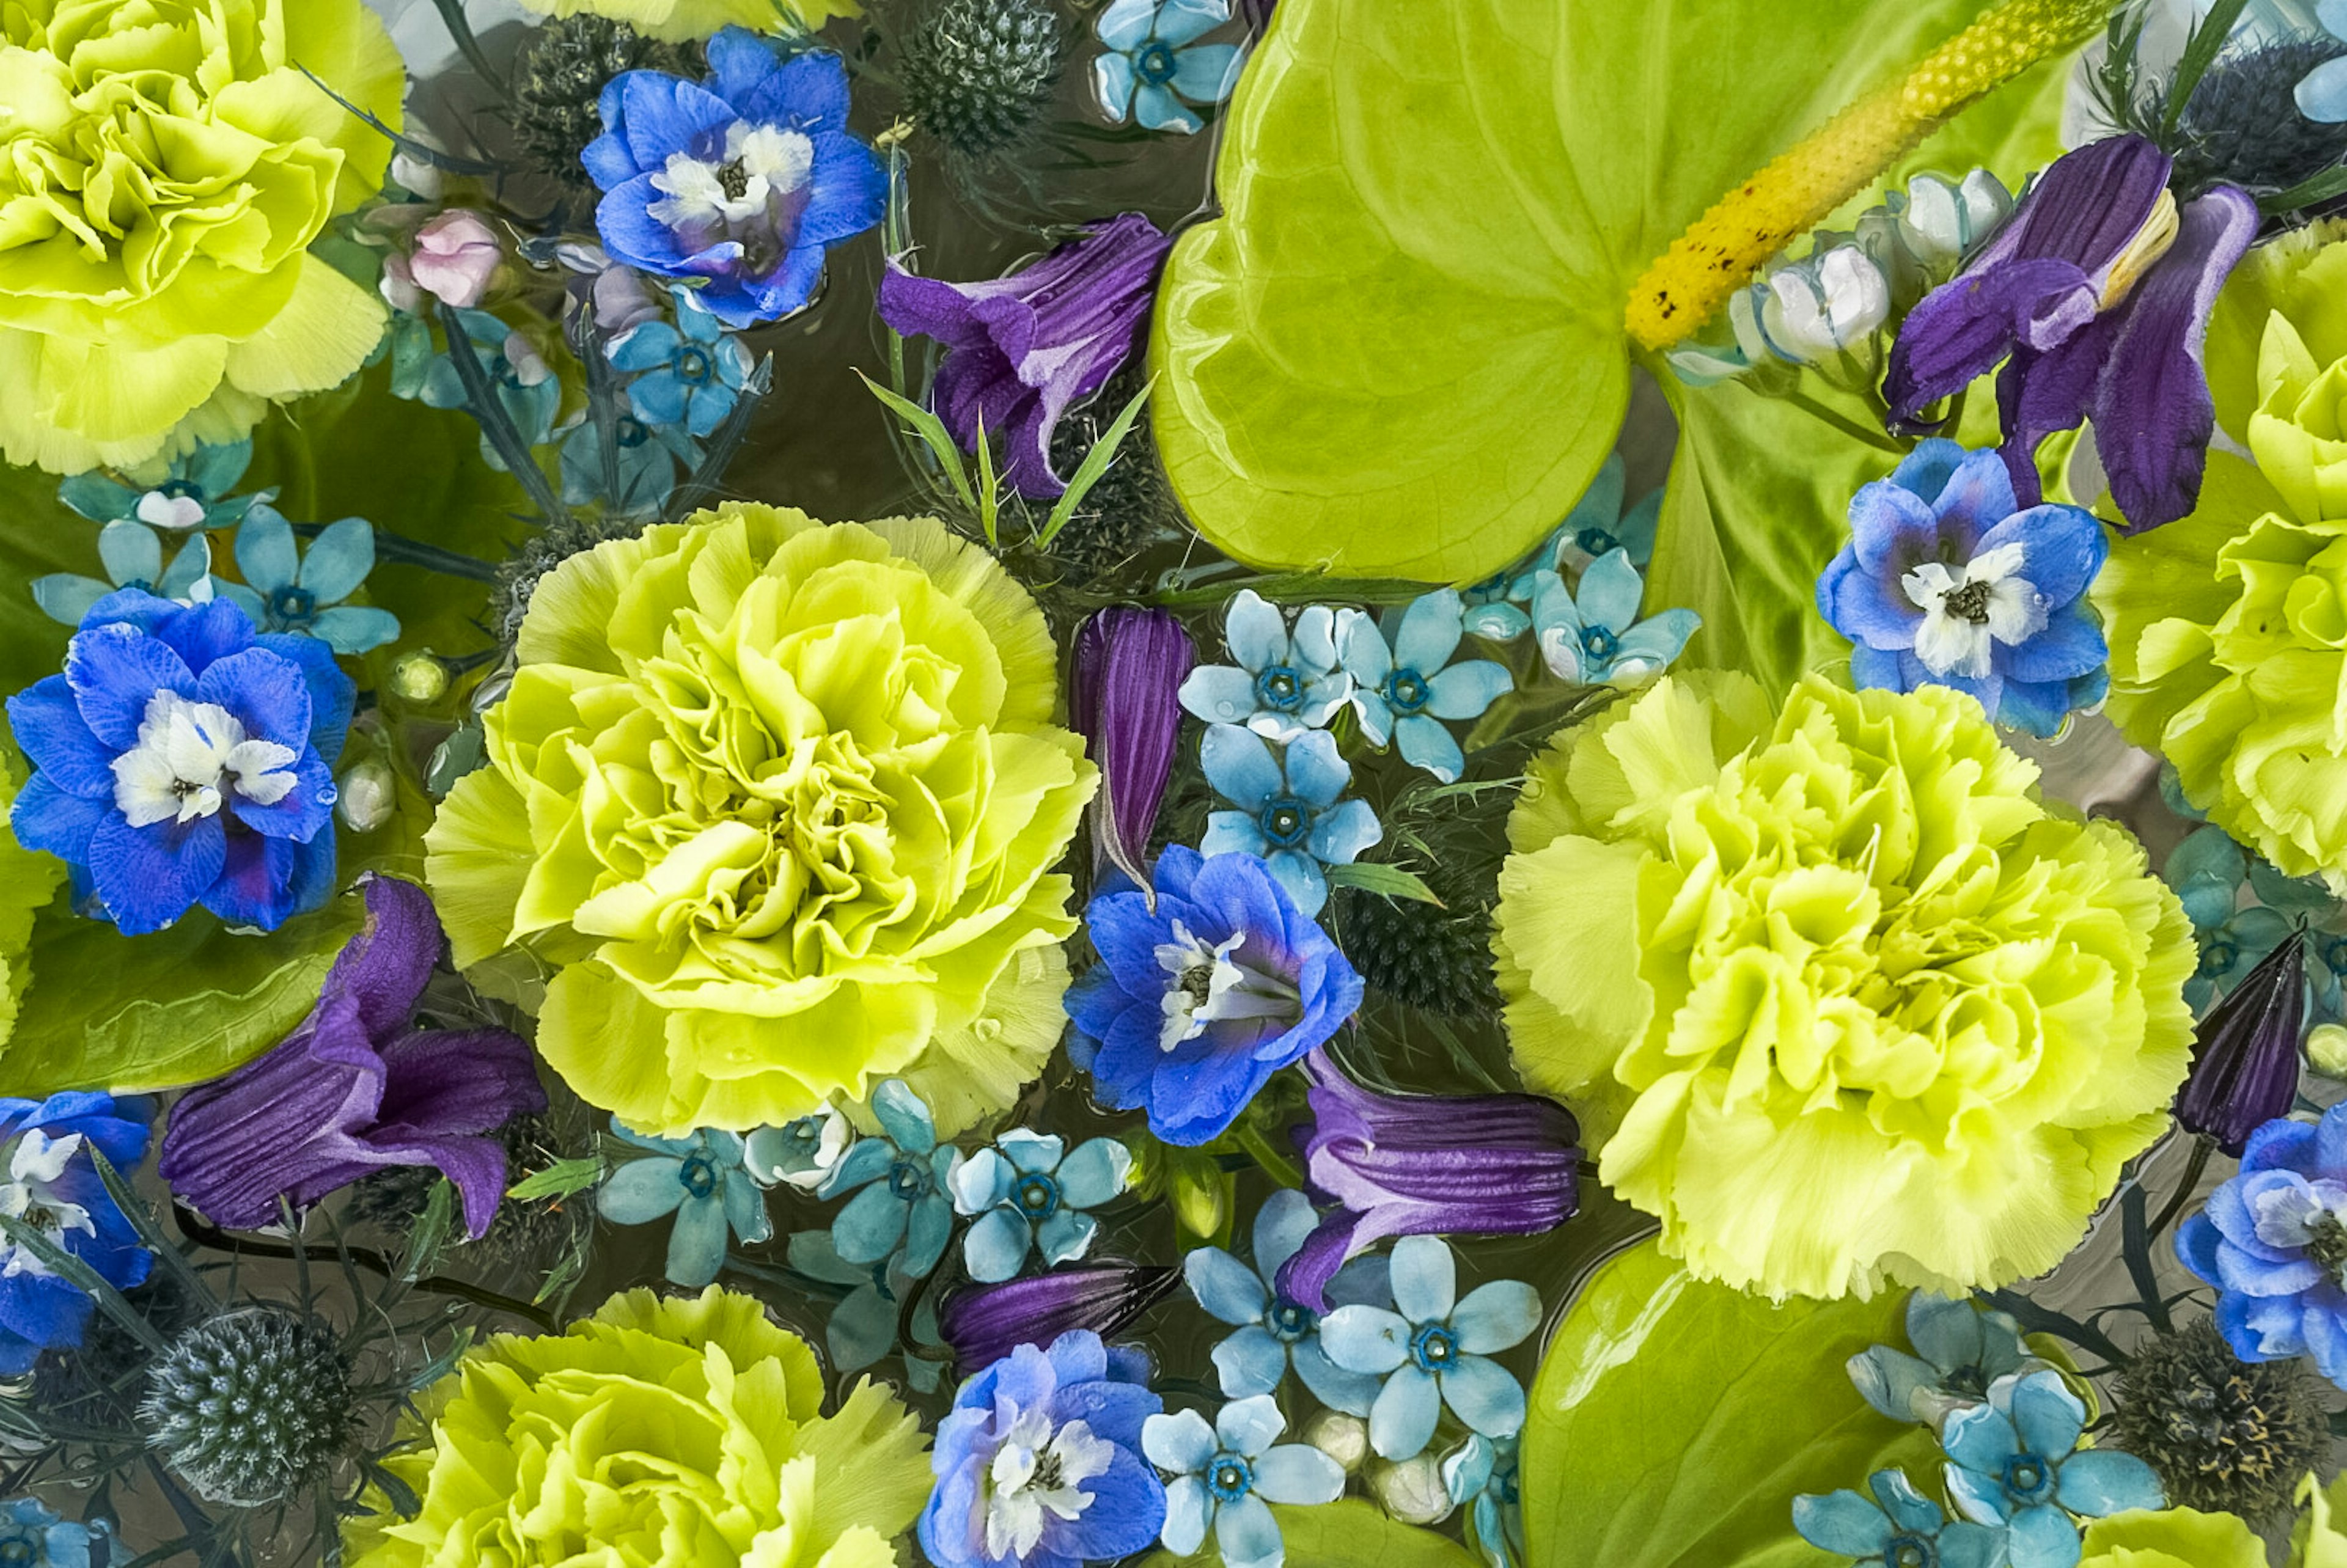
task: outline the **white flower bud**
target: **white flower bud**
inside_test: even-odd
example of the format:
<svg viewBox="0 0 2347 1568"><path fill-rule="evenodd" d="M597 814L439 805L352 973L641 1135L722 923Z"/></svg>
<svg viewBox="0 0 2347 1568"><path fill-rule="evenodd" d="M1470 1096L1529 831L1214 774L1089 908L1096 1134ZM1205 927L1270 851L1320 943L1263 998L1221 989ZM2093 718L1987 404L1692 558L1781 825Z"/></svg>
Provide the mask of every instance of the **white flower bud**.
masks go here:
<svg viewBox="0 0 2347 1568"><path fill-rule="evenodd" d="M1357 1472L1368 1454L1368 1429L1365 1419L1344 1411L1323 1409L1307 1422L1304 1430L1304 1440L1335 1460L1348 1475Z"/></svg>
<svg viewBox="0 0 2347 1568"><path fill-rule="evenodd" d="M1440 1461L1430 1450L1399 1463L1378 1462L1369 1469L1368 1479L1371 1493L1390 1517L1406 1523L1424 1525L1437 1523L1448 1516L1454 1507L1442 1474Z"/></svg>
<svg viewBox="0 0 2347 1568"><path fill-rule="evenodd" d="M1845 244L1777 271L1766 281L1765 292L1758 298L1759 324L1772 353L1796 364L1819 364L1860 345L1885 323L1891 308L1891 286L1881 269L1858 245Z"/></svg>
<svg viewBox="0 0 2347 1568"><path fill-rule="evenodd" d="M1986 169L1976 169L1956 185L1932 175L1921 175L1909 184L1903 201L1890 203L1905 246L1929 274L1938 278L1952 274L1964 256L1989 236L2011 211L2014 200L1999 179Z"/></svg>
<svg viewBox="0 0 2347 1568"><path fill-rule="evenodd" d="M350 831L362 834L374 832L389 820L396 805L396 779L389 764L379 757L369 757L346 769L337 779L336 814Z"/></svg>
<svg viewBox="0 0 2347 1568"><path fill-rule="evenodd" d="M764 1126L746 1135L743 1166L753 1181L764 1187L784 1183L800 1191L812 1192L822 1184L855 1137L854 1128L838 1110L826 1104L821 1111L782 1127Z"/></svg>

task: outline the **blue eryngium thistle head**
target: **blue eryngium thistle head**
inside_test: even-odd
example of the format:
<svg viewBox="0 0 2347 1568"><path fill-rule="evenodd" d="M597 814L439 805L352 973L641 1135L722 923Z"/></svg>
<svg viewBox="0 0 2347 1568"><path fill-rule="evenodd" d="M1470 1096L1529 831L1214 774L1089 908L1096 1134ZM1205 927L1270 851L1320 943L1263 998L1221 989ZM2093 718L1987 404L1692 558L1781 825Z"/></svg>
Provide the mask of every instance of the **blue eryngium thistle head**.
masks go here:
<svg viewBox="0 0 2347 1568"><path fill-rule="evenodd" d="M138 1419L151 1449L205 1501L226 1506L258 1507L282 1501L305 1486L326 1477L352 1434L355 1423L349 1363L333 1332L321 1323L279 1306L253 1304L211 1317L179 1336L151 1368Z"/></svg>
<svg viewBox="0 0 2347 1568"><path fill-rule="evenodd" d="M2303 966L2306 940L2303 931L2292 933L2216 1004L2198 1026L2192 1067L2175 1104L2178 1120L2188 1131L2215 1139L2225 1154L2239 1158L2252 1132L2288 1112L2295 1101L2305 1009Z"/></svg>
<svg viewBox="0 0 2347 1568"><path fill-rule="evenodd" d="M897 84L907 114L953 157L983 163L1026 144L1042 122L1060 77L1064 33L1051 0L935 0L898 37Z"/></svg>

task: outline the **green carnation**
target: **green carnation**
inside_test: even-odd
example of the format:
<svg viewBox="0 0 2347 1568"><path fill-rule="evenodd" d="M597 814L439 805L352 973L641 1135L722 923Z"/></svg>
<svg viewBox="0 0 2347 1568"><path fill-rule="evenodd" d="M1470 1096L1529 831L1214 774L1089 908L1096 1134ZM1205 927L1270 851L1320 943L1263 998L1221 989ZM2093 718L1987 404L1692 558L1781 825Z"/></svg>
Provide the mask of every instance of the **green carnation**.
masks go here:
<svg viewBox="0 0 2347 1568"><path fill-rule="evenodd" d="M2131 740L2170 759L2187 796L2232 835L2291 876L2321 875L2337 893L2347 894L2347 314L2338 307L2336 288L2347 275L2347 239L2327 225L2261 251L2228 289L2210 348L2221 419L2242 431L2255 464L2212 452L2199 507L2190 518L2116 544L2093 592L2106 623L2113 655L2109 712ZM2254 381L2242 380L2243 336L2256 333Z"/></svg>
<svg viewBox="0 0 2347 1568"><path fill-rule="evenodd" d="M539 1011L538 1050L586 1100L651 1132L779 1124L900 1076L913 1085L948 1133L1010 1103L1060 1038L1071 883L1056 872L1097 779L1079 738L1056 724L1056 651L1040 611L991 557L927 518L825 526L795 511L735 505L573 556L537 584L519 633L512 687L485 722L488 765L458 784L427 836L427 873L459 963L473 967L510 948L520 959L477 971Z"/></svg>
<svg viewBox="0 0 2347 1568"><path fill-rule="evenodd" d="M2034 766L2003 747L1976 702L1947 688L1851 693L1809 677L1774 715L1747 677L1668 678L1566 734L1533 763L1511 832L1494 941L1512 1052L1528 1083L1573 1102L1613 1191L1661 1220L1663 1247L1701 1276L1776 1296L1869 1294L1886 1279L1954 1295L2040 1273L2069 1253L2128 1161L2159 1136L2188 1061L2193 1024L2180 990L2196 959L2188 918L2131 837L2110 823L2076 821L2039 800Z"/></svg>
<svg viewBox="0 0 2347 1568"><path fill-rule="evenodd" d="M367 1500L378 1512L346 1527L351 1568L494 1563L518 1568L590 1562L637 1568L882 1568L898 1560L892 1542L913 1522L931 1480L918 1423L886 1389L863 1378L834 1416L820 1416L824 1378L805 1341L771 1324L756 1299L712 1286L695 1298L661 1298L643 1289L619 1296L559 1337L498 1336L468 1354L423 1397L383 1468L414 1492L422 1506L413 1517L398 1518L379 1491Z"/></svg>
<svg viewBox="0 0 2347 1568"><path fill-rule="evenodd" d="M2203 1512L2185 1507L2157 1511L2131 1511L2086 1522L2079 1568L2266 1568L2268 1558L2263 1543L2242 1519L2227 1512Z"/></svg>
<svg viewBox="0 0 2347 1568"><path fill-rule="evenodd" d="M322 90L319 81L396 128L405 76L386 31L361 0L12 0L0 14L0 448L10 461L65 472L139 465L204 441L233 441L253 426L271 403L335 385L356 370L379 340L384 317L379 301L307 251L329 220L357 206L380 183L391 143Z"/></svg>

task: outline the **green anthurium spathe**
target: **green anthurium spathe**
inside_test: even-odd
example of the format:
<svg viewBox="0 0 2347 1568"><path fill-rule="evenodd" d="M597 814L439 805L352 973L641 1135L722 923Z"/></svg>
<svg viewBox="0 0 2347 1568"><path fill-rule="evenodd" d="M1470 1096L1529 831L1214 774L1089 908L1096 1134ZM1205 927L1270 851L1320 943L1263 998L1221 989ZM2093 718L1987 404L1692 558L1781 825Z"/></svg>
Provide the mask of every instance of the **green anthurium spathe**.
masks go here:
<svg viewBox="0 0 2347 1568"><path fill-rule="evenodd" d="M1792 6L1742 0L1470 0L1453 6L1395 6L1378 0L1290 0L1281 6L1235 98L1217 175L1224 216L1184 234L1160 294L1152 357L1162 376L1155 427L1170 477L1202 531L1228 552L1259 565L1460 582L1489 577L1526 555L1572 505L1615 444L1634 375L1624 308L1655 260L1765 159L1884 84L1983 11L1980 0L1818 0ZM1813 213L1812 223L1907 150L1908 142L1874 134L1883 154ZM1787 460L1849 441L1821 424Z"/></svg>
<svg viewBox="0 0 2347 1568"><path fill-rule="evenodd" d="M1646 1241L1600 1266L1571 1304L1549 1344L1530 1397L1519 1471L1529 1568L1821 1568L1840 1561L1802 1542L1791 1525L1792 1498L1861 1485L1872 1471L1901 1465L1922 1485L1936 1472L1937 1449L1927 1428L1892 1422L1867 1407L1844 1369L1847 1359L1878 1343L1904 1348L1902 1292L1824 1303L1796 1298L1782 1305L1696 1279Z"/></svg>
<svg viewBox="0 0 2347 1568"><path fill-rule="evenodd" d="M1455 1540L1435 1531L1393 1520L1374 1503L1359 1498L1345 1498L1315 1506L1269 1505L1282 1532L1285 1568L1483 1568L1481 1561ZM1210 1543L1194 1556L1183 1557L1161 1549L1145 1560L1142 1568L1214 1568L1225 1561L1219 1550ZM1298 1440L1291 1435L1283 1436L1282 1441Z"/></svg>

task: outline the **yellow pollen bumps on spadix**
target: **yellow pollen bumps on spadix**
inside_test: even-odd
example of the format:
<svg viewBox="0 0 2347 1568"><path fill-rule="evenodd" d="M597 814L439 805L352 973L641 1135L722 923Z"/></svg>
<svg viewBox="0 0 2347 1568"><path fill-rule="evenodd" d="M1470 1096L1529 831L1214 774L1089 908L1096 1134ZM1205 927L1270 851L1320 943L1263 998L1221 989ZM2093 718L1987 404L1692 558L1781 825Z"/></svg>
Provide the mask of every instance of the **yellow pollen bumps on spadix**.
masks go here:
<svg viewBox="0 0 2347 1568"><path fill-rule="evenodd" d="M1902 79L1866 95L1717 202L1647 269L1631 292L1624 320L1632 338L1650 351L1663 351L1690 337L1767 261L1869 185L1951 116L2039 61L2084 42L2105 24L2116 0L2007 0L1918 63Z"/></svg>

